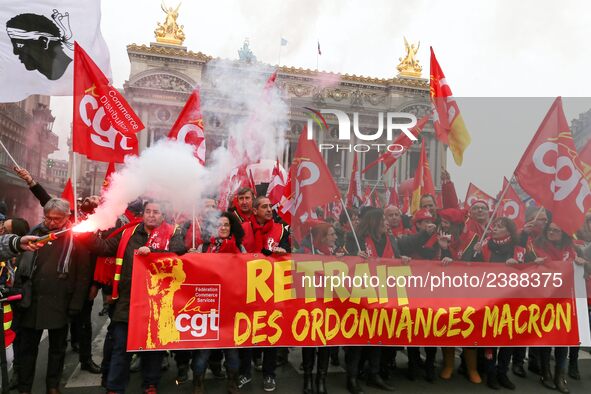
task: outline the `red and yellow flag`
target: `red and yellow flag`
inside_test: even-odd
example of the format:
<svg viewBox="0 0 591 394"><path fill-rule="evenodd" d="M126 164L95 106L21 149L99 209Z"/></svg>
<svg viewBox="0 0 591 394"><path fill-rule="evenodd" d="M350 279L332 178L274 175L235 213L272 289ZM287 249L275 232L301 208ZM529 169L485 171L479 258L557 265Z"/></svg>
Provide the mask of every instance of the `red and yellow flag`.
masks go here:
<svg viewBox="0 0 591 394"><path fill-rule="evenodd" d="M471 142L471 138L466 128L457 103L453 97L442 70L438 63L432 48L431 48L430 71L430 95L435 109L433 122L437 139L443 143L449 145L451 151L455 162L460 167L463 160L463 153Z"/></svg>

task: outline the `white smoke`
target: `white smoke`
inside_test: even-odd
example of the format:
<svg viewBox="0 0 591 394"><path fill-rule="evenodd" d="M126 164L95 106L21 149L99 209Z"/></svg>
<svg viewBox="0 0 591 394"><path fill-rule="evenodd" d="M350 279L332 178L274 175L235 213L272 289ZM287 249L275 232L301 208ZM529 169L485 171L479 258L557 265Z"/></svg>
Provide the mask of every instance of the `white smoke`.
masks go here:
<svg viewBox="0 0 591 394"><path fill-rule="evenodd" d="M180 142L164 139L142 152L140 156L126 159L124 168L112 175L110 186L104 196L104 201L79 229L86 231L110 228L114 226L119 215L123 214L128 204L139 197L148 197L169 202L177 213L181 213L190 218L195 206L200 207L203 198L217 193L234 168L242 164L243 157L248 165L262 159L274 159L281 157L285 142L285 131L288 125L288 107L281 97L277 88L265 89L265 83L274 70L265 67L259 64L244 64L225 61L214 61L208 65L201 88L202 102L201 111L205 117L215 116L230 136L234 137L236 153L229 151L227 142L210 153L204 168L194 157L192 147ZM213 228L214 219L210 217L205 224L208 228ZM206 121L205 135L209 132Z"/></svg>
<svg viewBox="0 0 591 394"><path fill-rule="evenodd" d="M278 88L265 89L266 82L275 70L258 63L253 64L220 60L208 63L206 74L206 89L212 89L216 93L204 95L202 102L202 112L216 114L220 119L229 136L237 142L236 146L239 156L246 155L250 164L262 159L268 159L275 160L281 153L285 144L285 132L288 127L288 116L289 108L282 98ZM234 168L239 163L234 162Z"/></svg>

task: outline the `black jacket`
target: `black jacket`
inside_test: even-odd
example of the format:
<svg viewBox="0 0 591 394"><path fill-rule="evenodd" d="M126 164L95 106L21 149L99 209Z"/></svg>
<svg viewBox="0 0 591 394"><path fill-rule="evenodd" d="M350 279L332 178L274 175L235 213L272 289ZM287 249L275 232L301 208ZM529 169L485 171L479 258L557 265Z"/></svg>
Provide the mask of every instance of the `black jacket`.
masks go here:
<svg viewBox="0 0 591 394"><path fill-rule="evenodd" d="M80 311L88 295L88 290L91 280L88 250L75 238L67 274L57 272L60 259L64 255L65 245L68 241L68 236L63 236L34 252L26 252L20 255L17 261L17 267L14 289L21 289L27 285L31 292L30 305L25 309L18 309L19 323L24 327L38 329L54 329L64 327L68 322L69 315L75 315ZM37 227L30 232L34 235L45 235L47 232ZM25 265L29 265L31 269L24 269ZM26 283L30 277L30 283Z"/></svg>
<svg viewBox="0 0 591 394"><path fill-rule="evenodd" d="M119 286L119 297L116 301L114 307L114 312L112 317L112 321L117 322L128 322L131 290L131 286L132 270L134 258L134 252L141 247L146 245L149 237L142 222L130 238L124 253L121 275ZM100 256L115 256L121 239L122 233L118 233L115 237L108 239L103 239L93 236L87 239L87 243L90 250ZM173 235L170 240L168 251L180 254L185 253L184 238L181 227L177 227ZM164 252L162 251L152 250L155 252Z"/></svg>

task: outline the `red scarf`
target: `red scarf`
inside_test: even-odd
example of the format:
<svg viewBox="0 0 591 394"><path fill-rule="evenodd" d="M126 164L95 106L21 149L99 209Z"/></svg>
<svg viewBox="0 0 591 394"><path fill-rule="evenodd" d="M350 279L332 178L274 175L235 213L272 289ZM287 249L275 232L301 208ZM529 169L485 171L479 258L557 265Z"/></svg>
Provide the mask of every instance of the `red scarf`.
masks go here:
<svg viewBox="0 0 591 394"><path fill-rule="evenodd" d="M394 228L390 228L390 232L393 236L398 237L402 235L405 235L410 233L410 231L404 227L402 220L401 220L398 226Z"/></svg>
<svg viewBox="0 0 591 394"><path fill-rule="evenodd" d="M115 257L109 257L99 256L96 260L94 275L93 280L99 283L107 286L111 286L115 273ZM128 228L132 227L136 227L142 220L135 218L133 221L122 226L111 232L105 239L110 239L114 237Z"/></svg>
<svg viewBox="0 0 591 394"><path fill-rule="evenodd" d="M133 229L129 228L123 231L116 254L115 265L115 272L112 284L112 299L118 299L119 295L118 289L120 280L123 262L123 258L129 241L139 225L136 225ZM167 250L168 248L170 239L174 233L177 226L173 226L165 222L163 222L160 226L152 230L145 245L147 247L159 250Z"/></svg>
<svg viewBox="0 0 591 394"><path fill-rule="evenodd" d="M126 209L124 213L124 215L129 221L130 222L136 222L141 221L141 216L136 216L133 212L128 209Z"/></svg>
<svg viewBox="0 0 591 394"><path fill-rule="evenodd" d="M176 226L171 225L164 221L158 228L153 229L148 238L148 240L145 246L146 246L152 249L161 250L167 250L168 248L170 239L174 232Z"/></svg>
<svg viewBox="0 0 591 394"><path fill-rule="evenodd" d="M263 225L261 225L257 222L255 217L252 214L250 217L250 222L252 226L254 238L254 250L260 251L268 245L264 245L264 241L267 237L268 234L272 231L274 222L270 220Z"/></svg>
<svg viewBox="0 0 591 394"><path fill-rule="evenodd" d="M246 222L251 221L254 217L251 212L248 216L243 216L243 215L237 205L235 211L235 212L238 217L242 223Z"/></svg>
<svg viewBox="0 0 591 394"><path fill-rule="evenodd" d="M468 218L465 223L465 224L464 232L468 233L471 232L476 233L481 238L484 232L484 226L473 219L472 218Z"/></svg>
<svg viewBox="0 0 591 394"><path fill-rule="evenodd" d="M231 236L225 239L219 238L211 237L210 242L206 251L203 252L210 253L241 253L241 249L237 246L235 238Z"/></svg>
<svg viewBox="0 0 591 394"><path fill-rule="evenodd" d="M563 248L559 248L550 242L544 242L543 245L538 244L534 244L534 252L537 257L546 257L550 261L557 261L572 262L576 257L576 252L572 246L568 246Z"/></svg>
<svg viewBox="0 0 591 394"><path fill-rule="evenodd" d="M386 235L386 244L382 256L379 256L374 242L370 235L365 238L365 247L367 255L370 257L395 258L395 256L393 247L390 241L390 237Z"/></svg>

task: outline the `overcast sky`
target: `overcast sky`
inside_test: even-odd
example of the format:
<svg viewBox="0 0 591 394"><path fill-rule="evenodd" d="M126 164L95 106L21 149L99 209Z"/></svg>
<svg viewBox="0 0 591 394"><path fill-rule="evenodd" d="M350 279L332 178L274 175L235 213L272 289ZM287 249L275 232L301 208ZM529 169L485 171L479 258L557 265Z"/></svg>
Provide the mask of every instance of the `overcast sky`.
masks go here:
<svg viewBox="0 0 591 394"><path fill-rule="evenodd" d="M320 70L385 78L397 75L398 58L404 55L403 35L413 42L420 41L419 59L423 67L423 77L428 78L429 46L433 48L455 96L462 97L548 97L532 101L524 118L510 126L520 113L514 105L504 105L503 119L487 119L486 112L467 105L463 112L473 142L466 153L463 167L457 169L450 156L449 167L462 199L469 180L493 195L500 189L503 175L509 177L555 96L589 96L590 85L588 75L591 63L589 16L591 12L591 3L583 1L516 0L475 1L327 0L272 1L268 0L185 0L181 6L178 22L184 25L187 38L184 44L191 50L222 58L237 58L237 51L247 36L252 50L260 61L273 64L278 62L281 36L289 42L281 50L281 65L316 68L316 45L319 40L322 50L319 65ZM102 31L109 47L115 87L120 87L129 76L129 62L125 46L131 43L148 45L154 38L155 23L163 20L164 14L160 8L160 0L102 0ZM62 149L55 157L63 157L71 118L71 98L54 98L52 108L57 118L53 130L60 135ZM591 100L564 101L568 121L591 107ZM502 100L478 100L483 103L503 103ZM169 5L177 5L177 0L167 0Z"/></svg>

